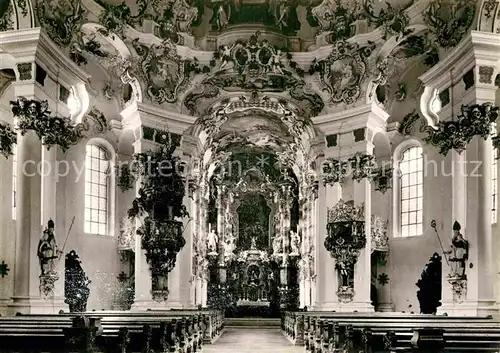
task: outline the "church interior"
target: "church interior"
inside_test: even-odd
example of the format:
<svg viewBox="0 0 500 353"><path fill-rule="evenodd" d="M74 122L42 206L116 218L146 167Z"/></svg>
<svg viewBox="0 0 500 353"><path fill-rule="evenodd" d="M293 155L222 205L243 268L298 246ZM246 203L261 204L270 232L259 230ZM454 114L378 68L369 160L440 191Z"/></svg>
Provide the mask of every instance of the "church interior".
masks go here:
<svg viewBox="0 0 500 353"><path fill-rule="evenodd" d="M500 20L500 0L2 0L0 10L0 352L328 352L500 352L500 254L499 190Z"/></svg>

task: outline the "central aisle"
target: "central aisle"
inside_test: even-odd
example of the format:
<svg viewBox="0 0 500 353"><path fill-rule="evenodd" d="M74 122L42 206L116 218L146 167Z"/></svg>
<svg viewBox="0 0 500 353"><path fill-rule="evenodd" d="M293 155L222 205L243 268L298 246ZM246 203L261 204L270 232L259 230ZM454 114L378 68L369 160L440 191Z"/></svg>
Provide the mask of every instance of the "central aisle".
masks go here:
<svg viewBox="0 0 500 353"><path fill-rule="evenodd" d="M304 351L304 347L294 346L283 336L278 328L272 328L268 329L264 328L237 328L231 327L226 329L222 336L218 339L214 345L205 344L202 350L206 353L223 353L227 352L234 353L296 353Z"/></svg>

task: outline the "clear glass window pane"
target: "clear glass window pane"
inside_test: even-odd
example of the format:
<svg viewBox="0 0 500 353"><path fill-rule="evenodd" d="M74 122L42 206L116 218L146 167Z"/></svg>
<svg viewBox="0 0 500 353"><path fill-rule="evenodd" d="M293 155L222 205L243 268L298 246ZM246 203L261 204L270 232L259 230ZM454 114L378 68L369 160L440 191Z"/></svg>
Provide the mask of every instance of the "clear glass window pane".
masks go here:
<svg viewBox="0 0 500 353"><path fill-rule="evenodd" d="M401 171L399 191L400 205L400 216L401 236L413 236L421 234L423 214L423 159L421 147L412 147L403 152L399 167Z"/></svg>
<svg viewBox="0 0 500 353"><path fill-rule="evenodd" d="M106 152L102 147L95 145L87 145L86 150L86 160L85 164L86 168L85 179L85 209L85 232L95 234L107 234L108 224L108 192L109 184L108 180L109 162L106 158Z"/></svg>

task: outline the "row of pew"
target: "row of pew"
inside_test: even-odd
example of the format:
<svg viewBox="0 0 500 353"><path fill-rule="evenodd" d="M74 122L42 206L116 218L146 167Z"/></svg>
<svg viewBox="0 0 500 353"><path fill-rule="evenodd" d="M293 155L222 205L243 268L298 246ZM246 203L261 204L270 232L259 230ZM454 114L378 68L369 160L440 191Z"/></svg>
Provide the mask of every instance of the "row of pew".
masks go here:
<svg viewBox="0 0 500 353"><path fill-rule="evenodd" d="M281 325L282 332L293 344L304 346L306 352L321 353L332 353L336 352L353 353L420 352L424 353L451 352L461 353L490 352L500 352L500 321L489 317L454 317L442 315L427 315L392 313L347 313L325 312L286 312L282 314Z"/></svg>
<svg viewBox="0 0 500 353"><path fill-rule="evenodd" d="M45 315L30 315L10 317L0 317L0 353L71 353L76 352L109 353L151 353L162 352L189 353L202 352L203 345L214 343L222 334L224 327L223 311L209 310L192 311L188 310L168 311L124 312L109 311L81 313L77 315L73 314Z"/></svg>

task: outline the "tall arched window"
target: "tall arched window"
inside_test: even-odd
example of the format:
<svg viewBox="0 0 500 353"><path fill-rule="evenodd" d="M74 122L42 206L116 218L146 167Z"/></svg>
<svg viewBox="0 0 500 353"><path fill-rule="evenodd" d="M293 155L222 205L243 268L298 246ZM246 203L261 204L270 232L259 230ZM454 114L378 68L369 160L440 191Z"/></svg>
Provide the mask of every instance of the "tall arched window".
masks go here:
<svg viewBox="0 0 500 353"><path fill-rule="evenodd" d="M91 234L106 235L109 231L109 217L110 183L109 179L110 163L107 150L99 145L93 144L86 145L85 176L85 201L84 232Z"/></svg>
<svg viewBox="0 0 500 353"><path fill-rule="evenodd" d="M16 216L17 209L16 207L17 203L16 196L17 198L17 144L14 144L12 150L13 153L12 158L12 193L11 197L12 199L11 203L12 207L12 219L16 221L17 214Z"/></svg>
<svg viewBox="0 0 500 353"><path fill-rule="evenodd" d="M423 213L423 162L422 149L419 145L408 148L401 154L401 158L399 162L399 195L400 207L399 211L400 217L399 221L400 229L400 236L405 237L422 235Z"/></svg>

